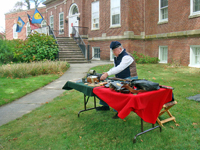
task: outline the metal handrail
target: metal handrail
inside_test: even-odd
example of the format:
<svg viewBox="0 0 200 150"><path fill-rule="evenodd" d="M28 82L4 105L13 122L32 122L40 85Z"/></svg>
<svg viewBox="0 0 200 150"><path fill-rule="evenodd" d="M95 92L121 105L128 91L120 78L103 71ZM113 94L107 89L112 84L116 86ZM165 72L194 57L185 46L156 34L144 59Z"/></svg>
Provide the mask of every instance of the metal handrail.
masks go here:
<svg viewBox="0 0 200 150"><path fill-rule="evenodd" d="M77 26L73 26L72 29L73 38L76 42L84 55L85 59L86 57L86 52L85 54L86 49L87 49L85 44L79 33L76 29L76 27L79 27Z"/></svg>

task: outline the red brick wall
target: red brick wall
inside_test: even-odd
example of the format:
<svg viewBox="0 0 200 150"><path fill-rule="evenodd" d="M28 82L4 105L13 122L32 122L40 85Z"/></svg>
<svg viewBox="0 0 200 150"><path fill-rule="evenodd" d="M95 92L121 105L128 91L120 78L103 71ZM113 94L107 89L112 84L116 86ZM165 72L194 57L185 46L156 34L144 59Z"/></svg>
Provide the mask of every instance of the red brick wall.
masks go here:
<svg viewBox="0 0 200 150"><path fill-rule="evenodd" d="M190 0L182 0L168 1L168 23L162 24L157 24L159 20L159 0L145 0L145 33L146 35L157 34L165 33L182 31L199 29L200 27L200 17L194 18L189 18L190 12Z"/></svg>
<svg viewBox="0 0 200 150"><path fill-rule="evenodd" d="M122 45L124 49L126 49L127 52L132 53L135 51L143 52L144 50L144 42L141 40L118 40ZM100 47L101 52L100 54L100 58L103 60L110 60L110 45L111 41L101 41L97 42L91 42L89 43L91 48L89 49L92 50L92 47ZM92 58L92 52L90 52L90 58Z"/></svg>

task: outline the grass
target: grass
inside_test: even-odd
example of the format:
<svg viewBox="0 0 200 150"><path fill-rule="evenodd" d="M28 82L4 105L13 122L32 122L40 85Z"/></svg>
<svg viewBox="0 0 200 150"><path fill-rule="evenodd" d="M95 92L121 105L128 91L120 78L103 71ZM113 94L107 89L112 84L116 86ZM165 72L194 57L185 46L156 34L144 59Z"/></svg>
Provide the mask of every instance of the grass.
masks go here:
<svg viewBox="0 0 200 150"><path fill-rule="evenodd" d="M1 65L0 68L0 96L1 94L0 101L0 106L4 105L13 101L25 95L34 91L39 88L44 86L60 77L69 67L69 64L63 61L64 62L56 61L46 61L42 62L23 63L15 64L11 64Z"/></svg>
<svg viewBox="0 0 200 150"><path fill-rule="evenodd" d="M134 149L176 149L174 150L185 149L198 150L200 141L199 137L200 133L199 102L188 100L186 97L195 95L200 93L200 89L199 80L200 70L195 68L181 67L176 67L165 65L156 64L154 65L137 65L139 78L144 78L165 85L171 86L175 88L174 92L175 98L179 103L170 110L176 118L177 123L171 122L165 123L161 134L158 129L152 131L138 137L136 144L132 143L133 138L140 130L140 118L134 113L132 113L123 120L120 119L114 120L110 118L114 115L114 111L100 112L93 110L81 113L79 119L77 116L78 112L83 109L83 94L74 90L64 92L64 93L47 104L45 104L28 114L27 114L20 118L0 127L0 149L13 149L17 150L26 149L57 149L61 150L72 149L70 150L91 149L125 150ZM106 65L93 68L99 73L105 71L113 65ZM144 123L144 129L148 129L151 125L147 123ZM92 107L93 103L91 99L88 103L88 107Z"/></svg>
<svg viewBox="0 0 200 150"><path fill-rule="evenodd" d="M59 78L61 76L57 74L53 74L51 75L42 75L34 77L22 78L17 78L13 79L9 78L0 78L0 96L1 94L0 102L0 106L4 105L5 104L9 103L23 96L36 90L41 87L42 87L55 80Z"/></svg>

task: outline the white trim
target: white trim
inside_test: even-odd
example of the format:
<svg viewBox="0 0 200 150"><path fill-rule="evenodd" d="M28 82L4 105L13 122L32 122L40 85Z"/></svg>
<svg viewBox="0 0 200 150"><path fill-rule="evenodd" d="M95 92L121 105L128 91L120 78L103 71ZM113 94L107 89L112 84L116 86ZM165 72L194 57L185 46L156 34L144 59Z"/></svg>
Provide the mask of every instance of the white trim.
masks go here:
<svg viewBox="0 0 200 150"><path fill-rule="evenodd" d="M18 32L16 32L17 24L14 24L13 27L13 39L18 39Z"/></svg>
<svg viewBox="0 0 200 150"><path fill-rule="evenodd" d="M64 12L62 12L60 13L59 14L59 36L60 34L64 34L64 17ZM63 28L60 28L60 15L63 14ZM63 32L60 32L62 29L63 31Z"/></svg>
<svg viewBox="0 0 200 150"><path fill-rule="evenodd" d="M92 2L91 5L91 10L92 8L91 13L91 30L99 30L100 28L100 9L99 7L98 13L98 17L99 21L98 24L98 28L94 27L93 26L93 14L92 16L93 12L93 11L92 7L93 9L92 5L95 3L99 3L98 4L100 8L100 1L94 1L96 2ZM97 11L96 10L96 12L97 12Z"/></svg>
<svg viewBox="0 0 200 150"><path fill-rule="evenodd" d="M52 30L54 30L54 15L50 15L52 16L49 16L49 25ZM51 26L51 18L53 18L53 24L52 22L53 25L53 29Z"/></svg>
<svg viewBox="0 0 200 150"><path fill-rule="evenodd" d="M194 60L195 62L194 56L195 58L194 53L194 49L192 48L198 48L196 47L200 48L200 45L190 45L190 64L187 66L191 67L200 68L200 64L195 64L195 63Z"/></svg>
<svg viewBox="0 0 200 150"><path fill-rule="evenodd" d="M112 49L110 49L110 61L114 61L114 55Z"/></svg>
<svg viewBox="0 0 200 150"><path fill-rule="evenodd" d="M110 28L116 27L120 27L121 25L121 0L118 1L120 1L119 4L120 2L119 11L119 24L117 24L113 25L112 22L112 0L110 0Z"/></svg>
<svg viewBox="0 0 200 150"><path fill-rule="evenodd" d="M158 10L159 8L158 12L159 10L159 19L158 24L162 24L163 22L166 23L168 22L168 18L164 19L161 19L161 0L159 0L159 5ZM167 5L167 7L168 7L168 6Z"/></svg>
<svg viewBox="0 0 200 150"><path fill-rule="evenodd" d="M160 61L158 62L161 63L168 63L168 46L159 46L159 50L158 57ZM163 52L161 52L162 47L163 48L167 48L167 59L165 60L161 60L161 54L163 54Z"/></svg>
<svg viewBox="0 0 200 150"><path fill-rule="evenodd" d="M31 32L30 22L28 21L26 25L26 37L29 35L28 30L29 28L30 30L30 34Z"/></svg>
<svg viewBox="0 0 200 150"><path fill-rule="evenodd" d="M190 0L190 14L189 18L195 17L199 17L200 13L200 11L193 12L193 0Z"/></svg>
<svg viewBox="0 0 200 150"><path fill-rule="evenodd" d="M100 56L99 58L94 58L94 49L97 48L100 50L100 47L92 47L92 60L100 60Z"/></svg>

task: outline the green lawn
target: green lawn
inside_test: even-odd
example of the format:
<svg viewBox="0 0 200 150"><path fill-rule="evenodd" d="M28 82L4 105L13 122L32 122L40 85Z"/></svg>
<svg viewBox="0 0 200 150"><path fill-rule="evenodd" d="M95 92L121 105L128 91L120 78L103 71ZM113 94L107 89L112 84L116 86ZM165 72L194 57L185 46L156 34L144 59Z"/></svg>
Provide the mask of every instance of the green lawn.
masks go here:
<svg viewBox="0 0 200 150"><path fill-rule="evenodd" d="M12 78L0 78L0 96L1 94L0 101L0 106L8 103L21 97L38 89L39 88L44 86L60 77L60 75L56 74L52 74L50 75L42 75L34 77L20 78L10 79Z"/></svg>
<svg viewBox="0 0 200 150"><path fill-rule="evenodd" d="M150 65L144 65L138 64L137 66L139 79L143 79L144 78L165 85L171 86L175 88L174 90L175 100L179 103L172 108L171 107L171 112L176 118L177 123L171 122L165 123L161 134L158 129L157 129L137 137L137 142L133 144L133 138L140 130L140 118L134 113L132 113L123 120L119 119L114 120L110 118L115 114L112 110L105 112L98 112L94 110L81 113L79 119L77 116L78 112L83 109L83 94L74 90L64 92L64 93L47 104L45 104L28 114L27 114L20 118L0 127L0 149L14 149L16 150L29 149L33 150L38 149L64 150L68 149L72 150L89 149L94 150L98 149L115 150L149 149L153 150L156 149L195 150L199 150L200 137L200 120L199 113L200 115L199 102L186 99L186 97L193 96L200 93L200 85L199 83L200 69L184 67L172 67L168 65L162 65L158 64ZM113 65L106 65L93 68L99 73L105 71ZM147 129L151 127L149 123L144 123L144 128ZM90 101L87 104L92 107L94 102Z"/></svg>

